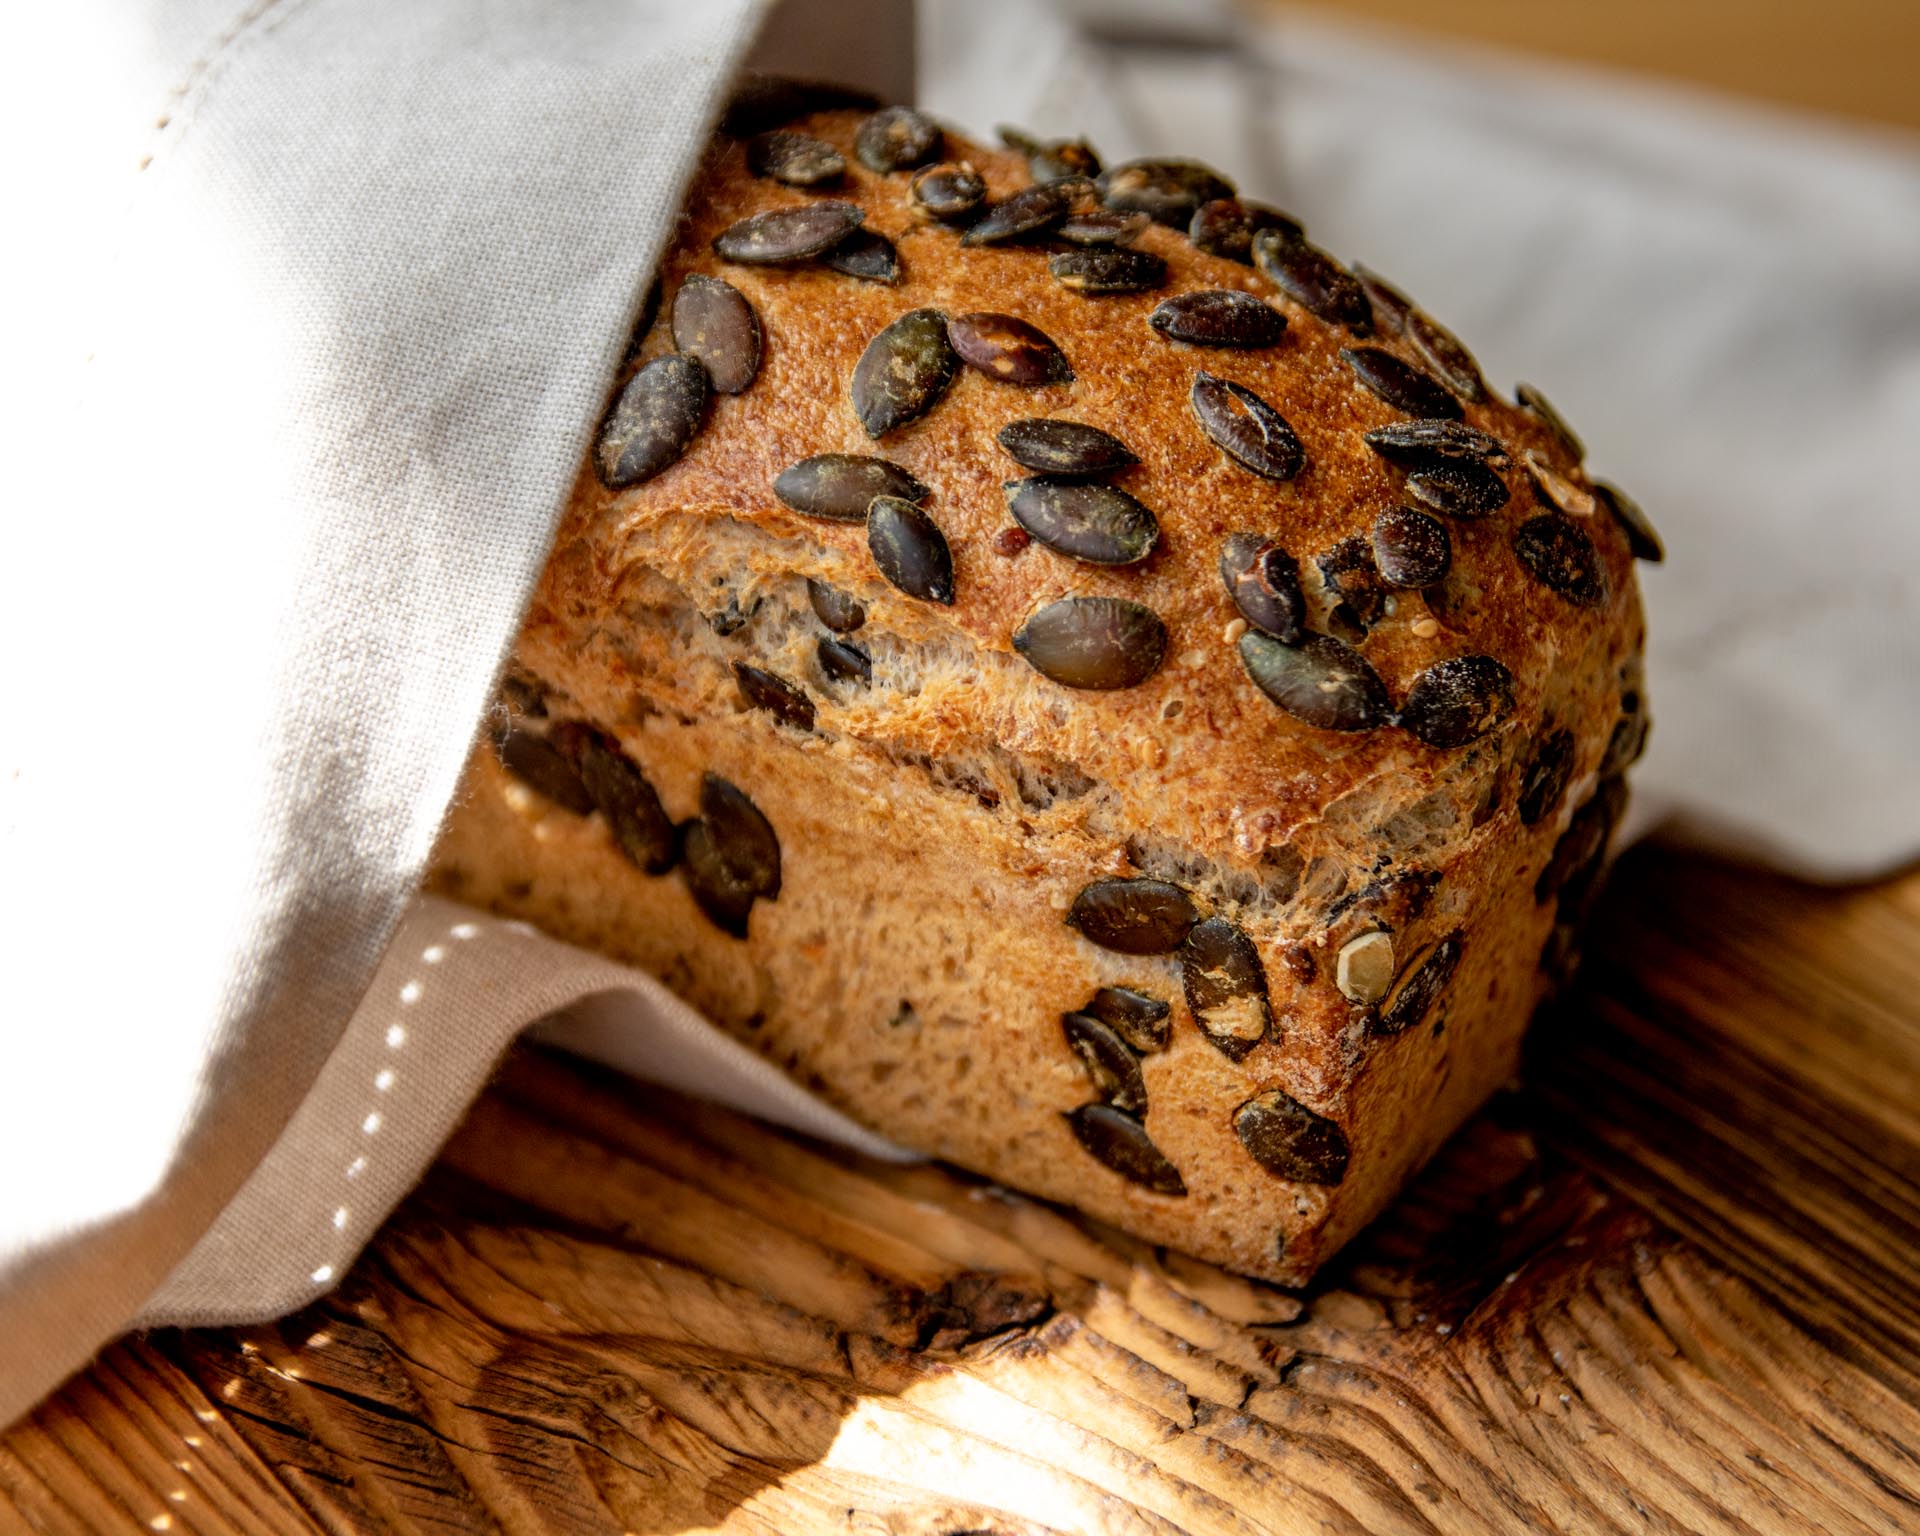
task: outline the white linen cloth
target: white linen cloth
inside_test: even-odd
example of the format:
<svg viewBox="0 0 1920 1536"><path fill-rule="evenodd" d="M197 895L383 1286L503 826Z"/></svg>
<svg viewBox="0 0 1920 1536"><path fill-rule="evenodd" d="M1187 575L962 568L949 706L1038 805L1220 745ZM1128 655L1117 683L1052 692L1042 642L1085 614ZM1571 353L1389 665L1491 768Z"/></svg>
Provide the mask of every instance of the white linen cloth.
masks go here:
<svg viewBox="0 0 1920 1536"><path fill-rule="evenodd" d="M720 90L757 22L755 1L272 0L137 7L86 0L11 57L87 57L91 70L29 83L12 139L42 207L17 406L28 500L6 528L6 654L20 675L0 739L8 1010L0 1064L0 1423L130 1321L239 1321L295 1307L330 1284L430 1159L507 1038L559 1001L599 1000L562 1028L565 1042L883 1156L890 1151L714 1033L647 979L496 922L408 898ZM1541 381L1586 437L1594 465L1648 503L1669 543L1670 565L1648 573L1655 737L1636 792L1693 835L1838 879L1893 866L1920 850L1917 532L1904 460L1920 437L1920 157L1910 142L1845 134L1664 91L1455 51L1437 56L1302 23L1241 34L1213 8L1203 18L1237 53L1148 52L1056 18L1015 0L935 0L924 7L923 100L978 133L1003 120L1091 135L1110 161L1148 150L1202 155L1305 218L1322 243L1384 270L1471 342L1495 382ZM89 352L76 413L61 362ZM45 177L50 138L82 172Z"/></svg>

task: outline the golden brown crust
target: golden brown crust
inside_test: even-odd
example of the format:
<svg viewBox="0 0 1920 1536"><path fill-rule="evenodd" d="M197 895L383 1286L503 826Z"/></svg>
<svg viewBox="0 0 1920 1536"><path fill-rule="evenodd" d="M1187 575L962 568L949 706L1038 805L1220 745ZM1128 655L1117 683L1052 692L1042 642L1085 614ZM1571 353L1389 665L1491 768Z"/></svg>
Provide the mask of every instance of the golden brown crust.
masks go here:
<svg viewBox="0 0 1920 1536"><path fill-rule="evenodd" d="M846 181L809 193L751 176L739 143L716 142L661 275L669 299L692 272L723 278L749 299L765 335L760 374L741 394L718 396L686 456L641 485L611 492L586 468L526 623L518 659L571 713L614 735L677 820L696 815L703 771L744 787L777 830L785 863L780 896L754 905L744 944L702 920L678 877L645 877L617 853L604 828L528 795L483 751L441 849L442 885L642 962L879 1131L1243 1270L1298 1281L1370 1215L1512 1066L1557 908L1533 889L1602 766L1641 638L1627 535L1601 511L1577 520L1598 550L1605 600L1579 607L1528 573L1512 539L1539 506L1522 459L1529 450L1578 488L1584 472L1545 422L1494 397L1465 403L1465 420L1507 446L1509 505L1482 519L1447 518L1454 571L1438 589L1401 591L1359 647L1399 707L1423 669L1454 655L1490 656L1512 672L1514 707L1492 732L1464 747L1429 747L1397 725L1341 734L1300 724L1255 688L1232 642L1243 624L1217 571L1222 539L1241 530L1273 537L1300 560L1315 628L1329 622L1313 559L1406 501L1404 478L1362 435L1407 418L1360 385L1339 352L1357 339L1289 302L1256 269L1198 252L1179 231L1153 225L1137 244L1168 262L1168 284L1145 294L1084 298L1053 281L1043 249L971 247L914 211L906 172L875 176L853 157L857 112L796 122L848 154ZM1062 921L1089 880L1184 870L1202 912L1231 917L1260 951L1275 1023L1261 1045L1234 1061L1194 1027L1175 958L1115 956ZM1051 415L1105 428L1141 460L1113 479L1157 515L1159 547L1138 566L1101 568L1016 539L1001 484L1026 474L994 441L1007 422ZM854 416L848 381L869 339L905 311L1017 315L1058 343L1076 374L1070 383L1012 387L965 366L932 410L875 443ZM1173 1043L1143 1058L1149 1134L1185 1180L1185 1197L1156 1193L1089 1160L1063 1116L1095 1096L1058 1023L1100 984L1133 982L1173 1002ZM880 579L860 525L800 516L774 498L772 481L796 460L831 452L884 455L919 478L954 559L952 606L911 598ZM1139 687L1083 692L1044 679L1013 651L1012 634L1039 605L1072 593L1130 597L1159 613L1171 636L1165 664ZM869 285L824 268L730 265L710 243L742 216L845 197L898 246L902 282ZM1285 415L1306 450L1305 468L1285 484L1254 476L1215 447L1187 405L1199 369L1244 384ZM1343 1128L1352 1159L1337 1184L1284 1180L1257 1166L1233 1128L1235 1109L1274 1087ZM1368 930L1390 931L1396 985L1455 933L1460 957L1433 1009L1396 1036L1336 987L1340 947ZM1161 300L1200 288L1253 292L1288 317L1278 345L1246 351L1184 346L1147 324ZM863 601L876 686L835 685L820 673L800 582L811 575ZM732 663L764 667L803 690L814 714L808 733L743 708ZM1527 767L1554 731L1569 732L1568 789L1532 827L1517 814ZM1000 198L1029 184L1023 157L949 142ZM725 599L754 618L728 636L696 621ZM1365 341L1423 367L1414 344L1383 325ZM637 350L642 364L674 347L665 312Z"/></svg>

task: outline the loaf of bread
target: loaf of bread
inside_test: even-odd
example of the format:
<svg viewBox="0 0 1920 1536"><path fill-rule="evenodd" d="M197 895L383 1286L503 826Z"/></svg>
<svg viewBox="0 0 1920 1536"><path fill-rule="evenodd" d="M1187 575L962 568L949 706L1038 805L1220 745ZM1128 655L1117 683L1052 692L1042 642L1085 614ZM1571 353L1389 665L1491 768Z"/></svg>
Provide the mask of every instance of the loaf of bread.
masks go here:
<svg viewBox="0 0 1920 1536"><path fill-rule="evenodd" d="M436 888L645 967L835 1105L887 1137L1163 1243L1261 1277L1299 1283L1372 1216L1514 1067L1528 1015L1565 970L1645 730L1634 559L1659 549L1634 503L1583 471L1581 445L1536 390L1496 397L1461 343L1389 284L1311 245L1297 223L1189 160L1102 167L1084 142L967 143L921 115L763 91L733 113L694 180L681 227L523 627L501 699L435 855Z"/></svg>

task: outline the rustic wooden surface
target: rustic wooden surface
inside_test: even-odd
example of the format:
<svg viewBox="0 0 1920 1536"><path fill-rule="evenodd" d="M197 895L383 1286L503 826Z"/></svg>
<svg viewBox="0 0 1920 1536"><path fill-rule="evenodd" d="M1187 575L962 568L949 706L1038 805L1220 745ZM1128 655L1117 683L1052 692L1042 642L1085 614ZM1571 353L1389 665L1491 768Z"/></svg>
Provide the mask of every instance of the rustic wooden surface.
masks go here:
<svg viewBox="0 0 1920 1536"><path fill-rule="evenodd" d="M1304 1294L1247 1283L936 1168L882 1168L550 1058L519 1054L337 1294L278 1326L154 1334L122 1343L0 1442L0 1530L222 1532L999 1532L1887 1532L1920 1530L1920 877L1839 894L1650 850L1625 861L1607 901L1579 996L1538 1027L1525 1086L1490 1105L1400 1204Z"/></svg>

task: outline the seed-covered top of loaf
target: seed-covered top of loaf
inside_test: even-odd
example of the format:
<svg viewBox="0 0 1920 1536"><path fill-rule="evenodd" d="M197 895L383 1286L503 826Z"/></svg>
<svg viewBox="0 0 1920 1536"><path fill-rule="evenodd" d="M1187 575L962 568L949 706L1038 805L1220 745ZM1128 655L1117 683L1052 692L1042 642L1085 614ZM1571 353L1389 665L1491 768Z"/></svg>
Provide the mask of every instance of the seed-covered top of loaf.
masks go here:
<svg viewBox="0 0 1920 1536"><path fill-rule="evenodd" d="M1584 473L1581 444L1536 390L1496 395L1461 342L1387 282L1316 247L1293 216L1240 199L1218 171L1176 158L1103 167L1090 146L1005 133L1006 149L979 147L913 111L833 108L737 122L717 139L691 189L682 226L567 523L544 601L575 607L614 600L637 536L669 520L749 523L831 601L860 603L892 633L974 659L926 678L913 701L787 679L822 729L934 756L988 742L1066 762L1112 788L1141 826L1178 807L1187 843L1210 858L1246 863L1336 823L1349 852L1367 847L1370 801L1390 816L1431 789L1460 803L1462 834L1519 802L1528 761L1570 724L1584 740L1614 709L1603 697L1641 640L1632 558L1658 558L1658 540L1630 499ZM825 677L870 682L866 652L822 610Z"/></svg>

